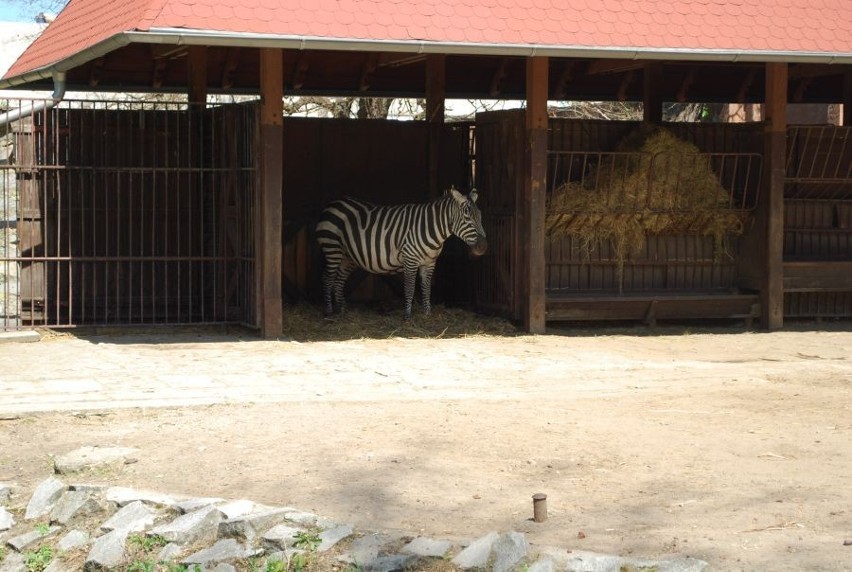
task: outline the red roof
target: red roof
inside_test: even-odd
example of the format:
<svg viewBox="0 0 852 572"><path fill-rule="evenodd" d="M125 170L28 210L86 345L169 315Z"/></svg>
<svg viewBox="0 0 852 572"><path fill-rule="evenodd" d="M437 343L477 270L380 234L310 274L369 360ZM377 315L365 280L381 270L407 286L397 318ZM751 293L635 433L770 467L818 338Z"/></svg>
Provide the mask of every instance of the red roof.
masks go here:
<svg viewBox="0 0 852 572"><path fill-rule="evenodd" d="M464 53L489 53L503 46L539 47L545 53L570 55L590 50L632 50L641 53L679 54L690 59L712 59L717 54L747 54L751 59L832 56L845 63L852 61L852 0L418 0L73 0L10 69L5 77L14 77L55 64L62 70L62 62L81 52L84 59L99 43L127 32L142 32L163 43L162 34L197 31L288 39L387 42L390 47L418 43L424 51L464 49ZM146 41L135 35L132 41Z"/></svg>

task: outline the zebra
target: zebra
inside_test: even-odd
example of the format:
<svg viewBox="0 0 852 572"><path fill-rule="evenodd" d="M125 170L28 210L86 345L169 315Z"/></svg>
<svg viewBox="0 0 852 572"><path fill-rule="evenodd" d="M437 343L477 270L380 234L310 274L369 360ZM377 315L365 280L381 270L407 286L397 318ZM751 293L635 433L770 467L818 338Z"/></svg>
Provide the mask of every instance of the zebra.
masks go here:
<svg viewBox="0 0 852 572"><path fill-rule="evenodd" d="M452 235L456 235L467 244L473 256L483 256L488 246L481 220L481 213L476 204L478 193L473 188L467 197L451 187L442 197L431 202L388 206L377 206L352 198L334 201L324 208L316 228L316 238L326 260L322 281L324 300L324 315L329 316L336 310L342 313L345 309L344 286L352 271L359 267L369 272L379 274L404 273L404 319L410 320L417 273L420 272L422 301L426 316L431 312L431 281L437 259L443 248L444 242Z"/></svg>

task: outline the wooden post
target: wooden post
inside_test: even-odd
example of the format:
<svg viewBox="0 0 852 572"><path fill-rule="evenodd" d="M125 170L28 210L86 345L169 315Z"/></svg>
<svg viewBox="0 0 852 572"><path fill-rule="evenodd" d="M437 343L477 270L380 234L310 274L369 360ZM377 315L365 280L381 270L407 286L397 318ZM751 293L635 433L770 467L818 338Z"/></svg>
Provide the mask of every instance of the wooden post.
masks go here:
<svg viewBox="0 0 852 572"><path fill-rule="evenodd" d="M783 260L784 216L783 207L786 149L786 120L788 68L786 63L766 63L765 112L764 134L765 144L764 159L766 163L765 191L762 198L761 213L765 221L765 241L763 273L761 284L761 326L766 329L780 329L783 325Z"/></svg>
<svg viewBox="0 0 852 572"><path fill-rule="evenodd" d="M208 90L207 81L207 46L190 46L188 50L187 68L189 85L188 94L188 100L190 104L205 104L207 100L207 94Z"/></svg>
<svg viewBox="0 0 852 572"><path fill-rule="evenodd" d="M658 124L662 123L662 92L663 66L661 62L649 62L644 66L643 79L643 121L647 123Z"/></svg>
<svg viewBox="0 0 852 572"><path fill-rule="evenodd" d="M545 277L545 217L548 119L547 112L548 88L548 57L531 57L526 60L526 106L525 135L526 151L522 200L519 210L519 236L521 258L518 265L521 277L522 316L524 329L531 333L544 333L546 320Z"/></svg>
<svg viewBox="0 0 852 572"><path fill-rule="evenodd" d="M258 324L264 338L273 339L279 336L283 328L282 285L283 251L282 238L283 203L282 194L283 171L282 167L283 145L283 50L263 47L260 51L260 86L261 96L260 119L260 186L258 195L257 224L258 247L256 254L256 277L260 283L257 307Z"/></svg>
<svg viewBox="0 0 852 572"><path fill-rule="evenodd" d="M430 195L434 198L439 197L442 192L440 178L440 150L442 127L445 120L445 112L446 56L442 54L429 54L427 58L426 97L426 120L429 125L429 185Z"/></svg>

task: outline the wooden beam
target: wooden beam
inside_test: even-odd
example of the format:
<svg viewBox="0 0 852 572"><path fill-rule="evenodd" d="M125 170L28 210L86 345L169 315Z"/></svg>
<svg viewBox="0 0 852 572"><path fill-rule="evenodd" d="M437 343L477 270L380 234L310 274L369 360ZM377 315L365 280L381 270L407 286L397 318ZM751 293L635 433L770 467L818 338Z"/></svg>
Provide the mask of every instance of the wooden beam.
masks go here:
<svg viewBox="0 0 852 572"><path fill-rule="evenodd" d="M562 69L554 90L554 99L559 100L567 99L566 98L568 91L568 87L573 79L574 78L575 62L571 60L566 60L563 64Z"/></svg>
<svg viewBox="0 0 852 572"><path fill-rule="evenodd" d="M757 76L757 73L755 69L751 69L744 78L738 90L735 102L740 103L746 103L748 94L752 87Z"/></svg>
<svg viewBox="0 0 852 572"><path fill-rule="evenodd" d="M361 70L358 89L362 92L365 92L369 90L371 80L371 76L378 66L378 61L379 59L377 54L368 54Z"/></svg>
<svg viewBox="0 0 852 572"><path fill-rule="evenodd" d="M761 284L761 327L768 329L780 329L783 325L783 263L784 215L783 206L786 148L786 121L788 70L786 63L767 63L765 82L765 114L764 133L765 143L764 158L767 174L760 215L765 221L765 241L763 273Z"/></svg>
<svg viewBox="0 0 852 572"><path fill-rule="evenodd" d="M90 71L89 83L90 87L97 87L99 83L101 78L101 74L105 63L105 58L101 57L93 61Z"/></svg>
<svg viewBox="0 0 852 572"><path fill-rule="evenodd" d="M205 104L207 100L207 46L190 46L188 52L187 68L188 76L188 101L192 104Z"/></svg>
<svg viewBox="0 0 852 572"><path fill-rule="evenodd" d="M643 76L644 80L643 89L643 120L648 123L658 124L662 123L662 92L663 66L661 62L649 62L645 64Z"/></svg>
<svg viewBox="0 0 852 572"><path fill-rule="evenodd" d="M811 83L812 79L813 78L807 77L801 79L797 81L796 87L793 94L792 102L797 103L801 103L807 90Z"/></svg>
<svg viewBox="0 0 852 572"><path fill-rule="evenodd" d="M162 87L168 60L164 58L155 59L153 72L152 77L152 87L156 88L160 88Z"/></svg>
<svg viewBox="0 0 852 572"><path fill-rule="evenodd" d="M221 80L221 87L224 89L229 89L233 87L235 74L238 67L241 48L239 47L228 47L227 50Z"/></svg>
<svg viewBox="0 0 852 572"><path fill-rule="evenodd" d="M498 97L502 92L505 79L508 73L508 69L510 62L510 58L503 58L500 63L492 78L489 93L491 97Z"/></svg>
<svg viewBox="0 0 852 572"><path fill-rule="evenodd" d="M549 61L547 57L531 57L526 59L526 93L525 142L527 146L524 172L523 191L519 213L520 264L523 328L530 333L544 333L545 329L545 220L548 118L547 113L548 85L548 68Z"/></svg>
<svg viewBox="0 0 852 572"><path fill-rule="evenodd" d="M283 51L275 48L260 48L260 85L261 97L260 120L260 183L256 221L258 246L256 250L256 279L258 283L257 310L257 320L263 337L269 339L278 338L283 328L282 289L283 247L283 201L282 197L283 173L282 163L283 153Z"/></svg>
<svg viewBox="0 0 852 572"><path fill-rule="evenodd" d="M611 74L628 72L642 69L646 65L643 61L633 60L602 59L591 62L586 69L586 75Z"/></svg>
<svg viewBox="0 0 852 572"><path fill-rule="evenodd" d="M693 65L689 70L682 81L677 93L676 100L681 103L687 101L688 97L688 93L695 80L696 73L696 69Z"/></svg>
<svg viewBox="0 0 852 572"><path fill-rule="evenodd" d="M310 67L310 53L305 51L300 51L293 75L292 85L294 90L301 90L307 77L307 74Z"/></svg>
<svg viewBox="0 0 852 572"><path fill-rule="evenodd" d="M627 101L627 92L634 79L635 75L635 71L629 71L622 77L616 96L618 101Z"/></svg>
<svg viewBox="0 0 852 572"><path fill-rule="evenodd" d="M440 186L440 148L442 129L445 119L446 75L446 56L442 54L431 54L427 56L426 74L426 119L429 125L429 188L432 198L440 197L442 190Z"/></svg>

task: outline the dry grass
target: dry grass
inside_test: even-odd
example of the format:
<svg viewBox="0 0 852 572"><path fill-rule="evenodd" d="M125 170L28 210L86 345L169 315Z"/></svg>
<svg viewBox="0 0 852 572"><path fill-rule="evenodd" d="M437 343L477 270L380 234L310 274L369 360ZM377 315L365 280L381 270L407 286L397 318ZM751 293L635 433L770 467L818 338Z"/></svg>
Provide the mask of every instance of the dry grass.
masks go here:
<svg viewBox="0 0 852 572"><path fill-rule="evenodd" d="M546 229L550 236L570 236L578 240L581 247L587 254L604 240L612 242L620 277L626 257L643 252L647 236L668 233L696 234L714 237L717 260L727 252L726 241L729 236L742 234L750 218L750 214L730 209L728 192L723 188L711 167L702 157L697 147L676 137L666 129L642 127L624 139L616 150L633 154L615 156L604 165L599 165L580 182L573 181L556 188L548 199Z"/></svg>
<svg viewBox="0 0 852 572"><path fill-rule="evenodd" d="M368 338L376 339L397 337L406 338L455 338L476 335L514 335L516 330L512 323L501 318L485 316L460 309L433 306L430 316L424 316L420 308L415 307L412 317L409 321L403 321L402 302L378 306L369 306L350 305L345 313L325 319L319 306L301 304L285 306L283 337L297 341L337 341Z"/></svg>

